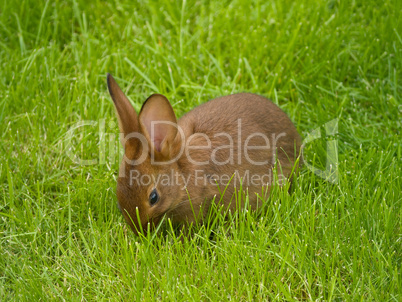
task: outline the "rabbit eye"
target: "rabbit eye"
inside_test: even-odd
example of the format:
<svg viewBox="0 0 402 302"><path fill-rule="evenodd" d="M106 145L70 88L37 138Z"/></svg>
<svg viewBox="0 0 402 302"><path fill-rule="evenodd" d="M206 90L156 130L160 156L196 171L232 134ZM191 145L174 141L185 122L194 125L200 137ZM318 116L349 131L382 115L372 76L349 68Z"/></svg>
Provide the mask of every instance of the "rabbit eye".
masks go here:
<svg viewBox="0 0 402 302"><path fill-rule="evenodd" d="M151 193L150 192L149 201L152 206L153 205L159 201L159 195L156 189L153 189Z"/></svg>

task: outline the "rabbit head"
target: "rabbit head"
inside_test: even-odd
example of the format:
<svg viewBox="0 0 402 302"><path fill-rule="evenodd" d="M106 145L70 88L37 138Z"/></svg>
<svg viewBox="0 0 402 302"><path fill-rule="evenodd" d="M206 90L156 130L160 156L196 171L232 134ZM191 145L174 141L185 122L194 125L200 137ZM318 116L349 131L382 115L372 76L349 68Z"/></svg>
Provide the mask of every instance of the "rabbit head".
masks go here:
<svg viewBox="0 0 402 302"><path fill-rule="evenodd" d="M115 106L119 122L119 127L121 134L121 142L125 150L124 158L121 164L117 184L117 196L119 209L135 233L146 233L148 226L152 228L162 219L164 214L170 209L176 200L180 200L183 193L181 179L177 175L179 170L178 163L174 159L179 152L181 136L178 129L176 117L170 103L163 95L155 94L149 97L144 103L138 115L128 99L110 74L107 78L108 89ZM170 176L163 185L158 179L160 175Z"/></svg>

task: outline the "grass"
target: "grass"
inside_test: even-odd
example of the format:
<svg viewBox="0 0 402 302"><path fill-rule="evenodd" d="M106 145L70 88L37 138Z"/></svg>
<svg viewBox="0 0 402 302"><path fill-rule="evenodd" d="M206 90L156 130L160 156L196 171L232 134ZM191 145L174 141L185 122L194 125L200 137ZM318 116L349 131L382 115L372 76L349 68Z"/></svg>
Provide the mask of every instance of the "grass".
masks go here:
<svg viewBox="0 0 402 302"><path fill-rule="evenodd" d="M402 297L401 259L402 163L401 127L402 115L402 1L243 1L80 1L14 1L0 0L0 301L77 300L223 300L400 301ZM116 206L115 186L118 167L118 131L112 103L106 89L106 72L115 76L138 110L145 99L154 92L166 94L179 116L201 103L218 96L243 91L253 92L269 97L291 117L304 137L313 130L334 119L339 121L338 133L313 141L306 146L306 159L317 167L325 167L327 140L338 140L338 183L327 182L304 167L291 195L275 189L259 214L245 211L234 215L226 221L219 215L207 225L196 229L194 238L181 243L169 229L144 238L136 237L128 229ZM96 164L84 165L77 160L97 159ZM92 125L74 129L81 121L93 121Z"/></svg>

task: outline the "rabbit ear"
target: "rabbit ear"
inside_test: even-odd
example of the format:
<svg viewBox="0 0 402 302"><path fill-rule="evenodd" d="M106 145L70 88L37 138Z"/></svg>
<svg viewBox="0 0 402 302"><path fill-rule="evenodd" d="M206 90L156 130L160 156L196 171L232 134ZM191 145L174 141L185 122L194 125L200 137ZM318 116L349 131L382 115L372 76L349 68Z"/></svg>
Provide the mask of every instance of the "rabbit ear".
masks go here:
<svg viewBox="0 0 402 302"><path fill-rule="evenodd" d="M117 113L119 122L119 126L120 132L124 133L125 137L129 134L134 132L138 132L138 120L137 115L133 107L128 99L123 92L114 79L111 74L107 74L107 81L108 89L115 106Z"/></svg>
<svg viewBox="0 0 402 302"><path fill-rule="evenodd" d="M143 105L139 115L139 120L144 133L147 138L152 149L160 153L166 157L169 157L169 150L177 133L177 121L172 107L167 98L160 94L153 94L147 99Z"/></svg>

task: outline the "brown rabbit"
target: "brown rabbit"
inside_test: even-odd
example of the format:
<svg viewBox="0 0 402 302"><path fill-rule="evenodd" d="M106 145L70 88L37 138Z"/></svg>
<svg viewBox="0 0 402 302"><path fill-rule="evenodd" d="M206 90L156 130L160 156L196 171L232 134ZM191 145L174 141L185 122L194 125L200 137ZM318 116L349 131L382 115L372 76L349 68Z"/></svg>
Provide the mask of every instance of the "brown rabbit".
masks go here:
<svg viewBox="0 0 402 302"><path fill-rule="evenodd" d="M235 210L239 205L235 195L241 181L242 188L248 192L250 207L255 210L264 198L257 198L264 186L267 194L274 180L273 171L276 166L278 185L290 177L301 147L301 139L295 127L283 111L266 98L251 93L241 93L217 98L195 108L177 121L172 107L165 96L158 94L151 95L144 103L138 116L131 104L111 75L107 75L108 88L116 109L119 120L119 126L125 153L120 169L117 187L117 195L119 207L125 218L135 233L147 231L149 225L151 229L159 223L164 216L171 219L172 224L202 222L212 202L223 204L226 209Z"/></svg>

